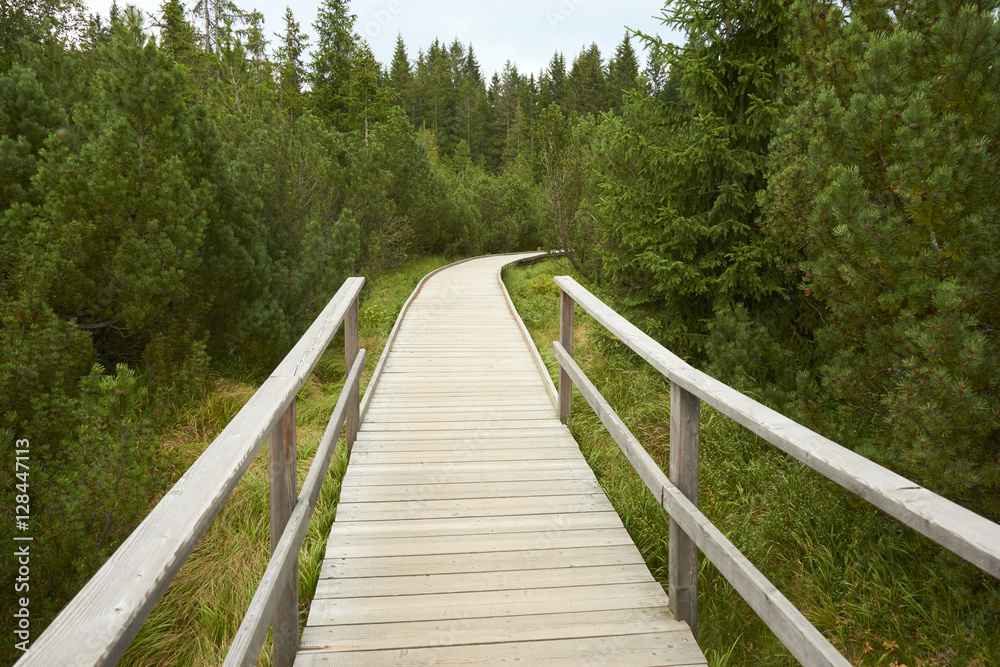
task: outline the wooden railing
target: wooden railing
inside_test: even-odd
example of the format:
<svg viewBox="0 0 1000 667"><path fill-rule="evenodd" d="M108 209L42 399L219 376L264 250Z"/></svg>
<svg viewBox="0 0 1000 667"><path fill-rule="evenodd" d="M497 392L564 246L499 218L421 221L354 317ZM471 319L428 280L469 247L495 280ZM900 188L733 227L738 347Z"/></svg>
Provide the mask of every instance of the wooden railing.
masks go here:
<svg viewBox="0 0 1000 667"><path fill-rule="evenodd" d="M353 445L359 426L359 384L366 353L358 348L358 298L365 279L350 277L291 351L235 417L78 594L69 603L16 665L25 666L115 665L253 461L264 441L269 439L271 560L226 659L225 665L255 665L270 626L273 630L273 665L280 667L293 664L298 644L298 554L342 427L346 424L347 446ZM296 449L295 398L343 321L345 325L346 381L300 493L296 498Z"/></svg>
<svg viewBox="0 0 1000 667"><path fill-rule="evenodd" d="M1000 526L892 472L785 417L694 368L631 324L568 276L554 279L561 289L560 340L553 345L559 365L559 417L564 421L569 417L572 381L584 396L670 518L668 596L674 614L697 631L697 549L702 551L800 662L806 665L849 665L839 653L742 553L698 510L699 413L701 400L788 454L995 577L1000 578ZM574 361L572 357L574 303L578 305L671 381L669 480Z"/></svg>

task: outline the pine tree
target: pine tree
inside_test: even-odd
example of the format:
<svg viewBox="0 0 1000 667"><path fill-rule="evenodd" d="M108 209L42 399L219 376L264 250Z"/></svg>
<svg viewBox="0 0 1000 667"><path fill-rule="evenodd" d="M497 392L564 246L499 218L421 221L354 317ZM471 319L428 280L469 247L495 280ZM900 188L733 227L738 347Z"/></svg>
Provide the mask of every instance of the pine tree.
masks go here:
<svg viewBox="0 0 1000 667"><path fill-rule="evenodd" d="M838 407L836 420L815 412L821 428L936 491L970 498L988 491L995 500L983 510L997 516L999 504L1000 381L994 360L1000 349L1000 256L997 252L1000 114L1000 28L996 3L956 3L857 3L848 8L799 4L795 7L805 56L792 72L792 92L798 102L776 139L766 198L768 231L784 243L786 265L800 278L803 298L823 314L815 329L818 387ZM877 437L859 439L860 425L876 423Z"/></svg>

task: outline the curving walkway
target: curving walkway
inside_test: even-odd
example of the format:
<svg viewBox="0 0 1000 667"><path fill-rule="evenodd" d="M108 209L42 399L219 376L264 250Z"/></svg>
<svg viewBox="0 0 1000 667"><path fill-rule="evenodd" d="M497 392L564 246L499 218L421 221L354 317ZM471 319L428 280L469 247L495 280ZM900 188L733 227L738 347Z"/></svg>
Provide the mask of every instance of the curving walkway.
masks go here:
<svg viewBox="0 0 1000 667"><path fill-rule="evenodd" d="M499 282L499 269L519 256L495 256L454 264L428 278L406 311L370 399L348 467L319 582L295 665L493 664L515 662L579 665L707 665L686 624L673 620L662 588L653 578L565 426L555 416L551 380L541 372Z"/></svg>

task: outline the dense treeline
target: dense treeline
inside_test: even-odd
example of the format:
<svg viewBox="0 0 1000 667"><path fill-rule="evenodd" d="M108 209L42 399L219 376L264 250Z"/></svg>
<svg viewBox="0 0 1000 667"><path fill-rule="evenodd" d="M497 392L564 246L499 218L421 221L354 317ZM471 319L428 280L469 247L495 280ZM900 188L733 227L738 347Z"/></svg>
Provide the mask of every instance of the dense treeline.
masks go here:
<svg viewBox="0 0 1000 667"><path fill-rule="evenodd" d="M399 36L392 62L380 65L357 33L347 1L325 0L309 38L288 9L283 30L269 41L260 14L226 3L166 1L154 16L114 9L109 20L85 16L75 0L43 0L0 7L0 408L5 444L24 437L32 442L31 494L39 593L51 615L125 537L175 472L156 444L156 432L185 401L200 395L210 372L272 367L347 275L379 273L421 253L472 254L558 246L635 321L694 363L848 446L991 517L1000 517L1000 376L996 369L1000 299L997 205L1000 67L999 3L808 0L678 0L665 9L665 21L687 33L683 47L628 34L607 57L593 44L570 58L557 51L542 72L482 72L472 44L434 42L415 51ZM633 42L648 55L644 69Z"/></svg>
<svg viewBox="0 0 1000 667"><path fill-rule="evenodd" d="M915 480L995 518L1000 516L1000 373L997 369L1000 271L997 250L1000 127L1000 28L996 2L738 2L720 0L708 3L677 2L669 21L687 32L688 44L663 51L678 92L675 102L638 98L619 116L604 118L592 151L586 199L574 214L581 245L596 257L588 270L615 290L644 324L675 350L812 427Z"/></svg>
<svg viewBox="0 0 1000 667"><path fill-rule="evenodd" d="M627 39L609 70L595 46L581 54L568 73L559 53L551 74L523 77L511 64L487 86L471 46L434 44L410 63L401 39L396 60L384 70L355 32L346 1L331 0L322 6L311 43L289 9L283 31L269 50L260 15L227 3L184 4L169 0L152 16L114 7L109 19L85 15L76 0L5 4L0 15L0 329L0 409L7 461L5 508L20 484L31 496L33 614L49 619L130 532L177 473L157 434L185 402L201 397L213 373L272 368L347 275L380 273L421 252L465 255L553 245L539 155L547 155L534 117L555 108L562 132L563 114L607 111L622 102L613 75L635 88L639 65ZM33 465L25 480L14 477L13 439L30 440Z"/></svg>

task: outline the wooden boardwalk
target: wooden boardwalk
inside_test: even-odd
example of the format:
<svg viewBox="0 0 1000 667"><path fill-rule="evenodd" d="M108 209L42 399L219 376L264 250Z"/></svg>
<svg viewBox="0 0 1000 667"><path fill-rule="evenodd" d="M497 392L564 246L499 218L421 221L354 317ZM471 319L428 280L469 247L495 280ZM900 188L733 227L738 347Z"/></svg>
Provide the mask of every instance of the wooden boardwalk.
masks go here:
<svg viewBox="0 0 1000 667"><path fill-rule="evenodd" d="M370 400L349 462L317 589L295 664L299 667L335 664L488 664L516 662L580 665L707 665L686 624L672 619L662 587L654 580L565 426L555 416L551 380L542 374L508 304L497 272L514 257L487 257L455 265L430 277L407 311Z"/></svg>

